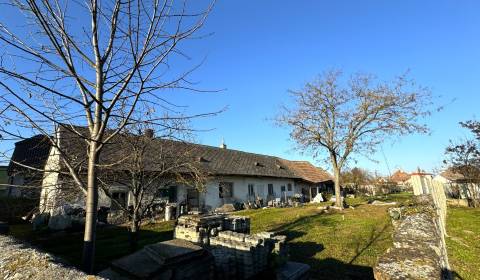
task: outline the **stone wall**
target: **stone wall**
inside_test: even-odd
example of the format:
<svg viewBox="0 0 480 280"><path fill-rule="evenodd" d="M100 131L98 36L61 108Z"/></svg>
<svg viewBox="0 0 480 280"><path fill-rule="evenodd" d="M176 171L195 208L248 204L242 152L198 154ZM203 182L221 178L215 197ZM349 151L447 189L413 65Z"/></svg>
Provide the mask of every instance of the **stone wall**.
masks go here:
<svg viewBox="0 0 480 280"><path fill-rule="evenodd" d="M100 277L89 276L77 269L63 264L59 259L51 255L41 251L31 246L11 237L0 234L0 279L8 280L19 279L83 279L104 279Z"/></svg>
<svg viewBox="0 0 480 280"><path fill-rule="evenodd" d="M402 279L451 279L444 236L445 231L443 219L432 195L422 195L414 197L414 201L411 205L400 208L390 209L391 216L394 220L393 247L387 250L385 254L379 258L378 262L374 270L375 279L379 280Z"/></svg>

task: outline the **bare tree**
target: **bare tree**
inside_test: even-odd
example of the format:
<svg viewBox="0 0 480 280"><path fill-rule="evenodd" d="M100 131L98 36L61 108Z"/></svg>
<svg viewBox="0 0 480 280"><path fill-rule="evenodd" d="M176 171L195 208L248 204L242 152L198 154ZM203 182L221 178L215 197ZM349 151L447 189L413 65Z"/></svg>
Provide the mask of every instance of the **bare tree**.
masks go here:
<svg viewBox="0 0 480 280"><path fill-rule="evenodd" d="M375 148L389 137L417 132L423 133L428 131L427 127L420 123L421 118L430 114L428 109L431 104L431 95L428 89L418 86L404 75L390 82L381 82L372 75L355 74L346 81L341 80L341 71L329 71L320 76L314 81L305 85L303 89L296 91L290 91L293 97L293 106L281 108L281 113L278 117L279 124L289 127L291 131L290 135L297 144L300 151L313 153L314 157L326 155L330 162L334 175L336 202L336 206L342 206L340 194L340 173L352 154L371 155Z"/></svg>
<svg viewBox="0 0 480 280"><path fill-rule="evenodd" d="M201 164L195 155L194 145L187 142L176 140L178 131L189 131L188 128L176 128L172 131L168 130L167 134L159 133L155 136L152 128L145 124L137 124L129 127L115 138L112 144L115 150L111 158L105 160L105 167L101 168L101 186L114 205L128 217L130 222L130 238L132 250L136 248L140 227L143 220L152 214L152 210L159 202L159 191L173 185L181 184L192 187L199 191L203 190L206 182L207 174L202 168ZM120 203L111 196L110 188L112 184L123 186L130 195L130 203Z"/></svg>
<svg viewBox="0 0 480 280"><path fill-rule="evenodd" d="M473 207L480 207L480 186L479 188L480 180L480 122L476 121L469 121L465 122L460 122L460 124L463 128L467 128L475 137L467 139L458 143L451 141L450 146L447 147L445 153L446 157L445 164L447 164L452 172L459 174L462 176L452 187L459 193L464 191L469 202L469 205ZM458 184L462 184L461 188Z"/></svg>
<svg viewBox="0 0 480 280"><path fill-rule="evenodd" d="M2 1L2 14L9 14L9 18L23 19L22 25L18 26L6 19L0 21L0 86L2 90L0 97L3 122L0 129L3 136L18 139L34 134L44 134L60 155L62 163L66 166L69 174L86 196L86 217L83 260L85 270L91 273L93 269L98 193L98 164L103 147L128 124L136 121L132 116L139 103L146 103L157 110L175 113L178 108L159 93L166 89L193 89L187 77L195 67L181 70L172 67L179 59L188 58L179 45L183 41L192 37L203 25L212 7L213 2L199 11L189 10L185 2L167 1L129 1L111 0L107 1L29 0ZM79 168L62 148L61 141L56 134L59 126L84 139L86 145L86 177L80 174ZM82 133L77 130L78 125L88 127L88 133Z"/></svg>
<svg viewBox="0 0 480 280"><path fill-rule="evenodd" d="M355 167L341 173L341 180L344 184L348 184L352 186L357 191L359 186L368 184L372 182L373 181L373 177L367 170L357 167Z"/></svg>

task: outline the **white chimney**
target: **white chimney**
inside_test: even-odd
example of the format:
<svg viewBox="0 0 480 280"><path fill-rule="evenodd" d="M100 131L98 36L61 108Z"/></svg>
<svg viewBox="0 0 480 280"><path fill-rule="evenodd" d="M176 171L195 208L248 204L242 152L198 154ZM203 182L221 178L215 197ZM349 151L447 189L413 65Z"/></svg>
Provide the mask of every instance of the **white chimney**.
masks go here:
<svg viewBox="0 0 480 280"><path fill-rule="evenodd" d="M227 149L227 145L225 143L224 138L222 138L222 144L221 142L220 148L225 149Z"/></svg>

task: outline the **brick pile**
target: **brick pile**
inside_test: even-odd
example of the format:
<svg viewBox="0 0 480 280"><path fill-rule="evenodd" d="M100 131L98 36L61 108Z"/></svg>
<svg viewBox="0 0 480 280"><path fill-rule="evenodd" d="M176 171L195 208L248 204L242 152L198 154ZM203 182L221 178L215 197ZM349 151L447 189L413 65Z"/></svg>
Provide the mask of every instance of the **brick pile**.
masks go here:
<svg viewBox="0 0 480 280"><path fill-rule="evenodd" d="M218 232L218 237L210 237L210 250L215 259L215 263L216 275L223 279L248 279L267 269L269 263L269 259L272 253L276 256L283 256L282 260L286 261L288 256L288 252L285 240L286 236L274 236L273 233L264 232L253 235L228 231Z"/></svg>
<svg viewBox="0 0 480 280"><path fill-rule="evenodd" d="M208 249L215 259L215 273L218 279L246 279L251 278L268 269L272 262L276 265L284 265L288 259L288 249L286 241L286 236L276 235L271 232L263 232L254 234L250 234L250 220L248 217L236 216L223 215L208 215L204 216L196 215L191 215L183 216L178 219L174 234L176 238L187 240L203 246Z"/></svg>
<svg viewBox="0 0 480 280"><path fill-rule="evenodd" d="M250 233L250 218L246 217L238 216L214 215L186 215L178 218L174 233L174 237L202 245L208 245L210 241L210 236L216 236L220 232L226 230L230 230L235 232Z"/></svg>

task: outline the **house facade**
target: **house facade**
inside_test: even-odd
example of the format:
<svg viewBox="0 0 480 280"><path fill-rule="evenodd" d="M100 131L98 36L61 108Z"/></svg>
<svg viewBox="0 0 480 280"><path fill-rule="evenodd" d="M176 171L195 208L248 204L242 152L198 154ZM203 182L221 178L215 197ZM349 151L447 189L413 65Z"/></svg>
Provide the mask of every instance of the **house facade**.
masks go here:
<svg viewBox="0 0 480 280"><path fill-rule="evenodd" d="M321 190L331 188L333 184L332 176L325 171L305 161L292 161L272 156L251 153L230 149L224 145L216 147L170 140L154 139L151 145L162 147L151 151L149 156L155 159L157 150L168 151L173 157L187 150L191 161L207 173L207 179L201 191L185 183L172 182L167 185L159 185L154 197L159 201L179 205L184 205L188 208L207 212L228 203L239 203L259 201L266 205L269 200L285 201L290 199L294 196L304 201L309 201ZM82 206L84 202L84 196L80 189L74 185L67 173L60 157L60 152L54 146L48 149L36 150L36 145L31 146L19 145L12 157L12 171L18 162L31 162L30 155L34 154L38 157L44 158L41 184L39 186L39 211L50 211L65 202ZM101 190L99 196L99 207L103 206L113 208L112 198L122 205L130 205L132 200L132 194L126 186L112 181L108 187L109 196ZM84 141L66 130L59 129L56 134L59 144L63 152L67 151L69 155L79 153L74 158L80 158L85 149ZM104 162L108 158L118 156L120 148L114 143L102 153ZM12 180L21 180L21 172L12 173ZM150 172L156 172L155 165L147 166Z"/></svg>
<svg viewBox="0 0 480 280"><path fill-rule="evenodd" d="M437 182L441 183L444 187L445 193L449 198L462 199L480 199L480 184L471 180L470 180L461 174L456 172L451 169L447 169L442 172L434 177L433 179Z"/></svg>

